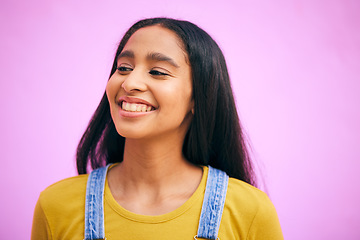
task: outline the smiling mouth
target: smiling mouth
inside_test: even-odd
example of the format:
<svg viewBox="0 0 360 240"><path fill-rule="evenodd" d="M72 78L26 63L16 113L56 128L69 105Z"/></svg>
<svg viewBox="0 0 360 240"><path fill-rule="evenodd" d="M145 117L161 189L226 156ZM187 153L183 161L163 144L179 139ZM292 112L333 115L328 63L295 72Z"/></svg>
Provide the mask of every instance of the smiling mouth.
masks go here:
<svg viewBox="0 0 360 240"><path fill-rule="evenodd" d="M155 110L155 108L151 106L145 104L135 103L130 103L122 100L121 105L122 110L129 112L149 112Z"/></svg>

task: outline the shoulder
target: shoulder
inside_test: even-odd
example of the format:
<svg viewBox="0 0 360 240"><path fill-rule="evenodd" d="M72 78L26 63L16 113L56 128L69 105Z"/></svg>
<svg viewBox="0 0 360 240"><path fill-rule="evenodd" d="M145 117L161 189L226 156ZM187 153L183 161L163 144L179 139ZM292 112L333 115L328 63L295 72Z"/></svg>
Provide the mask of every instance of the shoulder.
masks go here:
<svg viewBox="0 0 360 240"><path fill-rule="evenodd" d="M273 204L266 193L247 183L237 179L229 178L228 188L226 198L223 215L224 219L231 219L228 224L237 230L239 235L248 239L283 239L277 214Z"/></svg>
<svg viewBox="0 0 360 240"><path fill-rule="evenodd" d="M61 212L67 209L72 206L77 207L80 205L85 205L84 200L85 202L86 187L88 175L81 175L77 176L64 179L51 185L41 192L38 202L39 202L45 213L49 212L50 213L54 211L57 212Z"/></svg>
<svg viewBox="0 0 360 240"><path fill-rule="evenodd" d="M82 238L83 233L83 229L85 209L85 198L88 175L81 175L65 179L51 185L41 192L40 196L36 205L34 213L32 232L32 239L59 239Z"/></svg>
<svg viewBox="0 0 360 240"><path fill-rule="evenodd" d="M51 197L61 192L61 193L72 194L79 194L79 190L83 189L85 193L88 176L88 174L84 175L80 175L64 179L57 182L49 186L43 191L42 191L40 196L43 197Z"/></svg>
<svg viewBox="0 0 360 240"><path fill-rule="evenodd" d="M272 212L276 213L273 205L266 193L247 183L237 179L229 178L228 188L226 196L225 207L234 214L241 214L243 220L244 217L250 221L260 212Z"/></svg>
<svg viewBox="0 0 360 240"><path fill-rule="evenodd" d="M237 206L240 202L246 205L248 209L256 212L259 207L259 206L268 205L272 205L272 204L266 193L265 193L259 189L243 181L233 178L229 178L228 188L227 192L227 196L226 201L227 199L229 204L230 204L234 202Z"/></svg>

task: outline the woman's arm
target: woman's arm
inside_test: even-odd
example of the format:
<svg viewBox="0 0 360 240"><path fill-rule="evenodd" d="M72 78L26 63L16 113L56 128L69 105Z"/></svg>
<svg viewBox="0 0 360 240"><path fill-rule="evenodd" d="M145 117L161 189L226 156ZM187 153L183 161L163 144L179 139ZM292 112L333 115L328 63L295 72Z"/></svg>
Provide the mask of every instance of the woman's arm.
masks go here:
<svg viewBox="0 0 360 240"><path fill-rule="evenodd" d="M35 209L33 219L32 229L31 236L31 240L40 240L38 239L51 240L52 238L50 228L45 214L41 205L41 204L40 197L35 207Z"/></svg>
<svg viewBox="0 0 360 240"><path fill-rule="evenodd" d="M258 210L253 220L248 233L247 240L263 240L261 239L268 240L284 240L277 213L274 206L267 196L267 201L265 201L260 205Z"/></svg>

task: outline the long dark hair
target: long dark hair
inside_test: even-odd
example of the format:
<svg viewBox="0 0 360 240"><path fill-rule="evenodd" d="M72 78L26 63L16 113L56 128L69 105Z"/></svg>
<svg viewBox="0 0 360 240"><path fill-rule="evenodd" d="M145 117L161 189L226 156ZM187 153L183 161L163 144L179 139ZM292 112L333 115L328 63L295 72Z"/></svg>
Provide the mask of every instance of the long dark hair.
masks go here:
<svg viewBox="0 0 360 240"><path fill-rule="evenodd" d="M116 71L117 64L116 59L133 33L146 26L159 25L175 32L182 41L191 67L192 73L194 105L194 116L184 140L183 149L183 154L188 161L197 165L210 165L224 171L230 176L256 186L255 176L238 116L233 96L226 64L223 54L214 40L204 31L195 25L187 21L183 21L166 18L143 19L136 23L126 32L117 49L110 76ZM92 170L110 163L121 162L123 157L125 138L119 135L116 130L110 114L109 104L105 93L78 145L77 152L77 168L79 174L86 174L90 163Z"/></svg>

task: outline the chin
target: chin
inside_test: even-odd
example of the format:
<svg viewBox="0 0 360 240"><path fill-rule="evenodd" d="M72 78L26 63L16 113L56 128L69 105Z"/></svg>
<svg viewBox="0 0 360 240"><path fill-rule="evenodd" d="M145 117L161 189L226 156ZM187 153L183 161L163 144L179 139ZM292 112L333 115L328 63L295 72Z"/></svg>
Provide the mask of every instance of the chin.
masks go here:
<svg viewBox="0 0 360 240"><path fill-rule="evenodd" d="M143 130L138 128L136 129L132 129L116 128L119 135L125 138L132 139L142 139L147 137L148 136L147 132L143 131L141 131Z"/></svg>

